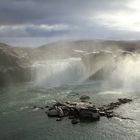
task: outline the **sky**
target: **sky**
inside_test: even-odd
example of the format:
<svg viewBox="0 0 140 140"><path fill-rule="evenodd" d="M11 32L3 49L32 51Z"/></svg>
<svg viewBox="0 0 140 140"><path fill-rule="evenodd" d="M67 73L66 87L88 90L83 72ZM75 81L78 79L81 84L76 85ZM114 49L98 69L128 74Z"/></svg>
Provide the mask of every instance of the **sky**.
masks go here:
<svg viewBox="0 0 140 140"><path fill-rule="evenodd" d="M0 42L4 42L15 45L24 46L37 46L48 42L60 40L75 39L103 39L126 40L140 40L140 0L0 0Z"/></svg>

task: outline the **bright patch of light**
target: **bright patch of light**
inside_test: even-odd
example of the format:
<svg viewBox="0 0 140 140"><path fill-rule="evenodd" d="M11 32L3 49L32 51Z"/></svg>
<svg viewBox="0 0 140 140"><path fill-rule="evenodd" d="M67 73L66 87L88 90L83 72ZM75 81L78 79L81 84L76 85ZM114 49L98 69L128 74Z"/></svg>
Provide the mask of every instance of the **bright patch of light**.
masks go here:
<svg viewBox="0 0 140 140"><path fill-rule="evenodd" d="M119 11L117 11L110 13L106 13L97 15L96 20L100 23L105 25L109 27L121 30L133 31L140 32L140 10L139 5L140 7L140 1L138 0L130 0L126 5L127 8L123 10Z"/></svg>

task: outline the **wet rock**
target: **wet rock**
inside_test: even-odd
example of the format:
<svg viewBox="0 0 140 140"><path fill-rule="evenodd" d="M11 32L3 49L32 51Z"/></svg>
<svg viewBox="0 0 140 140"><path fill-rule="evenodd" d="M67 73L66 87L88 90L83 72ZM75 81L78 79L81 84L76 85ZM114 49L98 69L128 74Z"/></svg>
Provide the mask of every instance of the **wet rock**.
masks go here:
<svg viewBox="0 0 140 140"><path fill-rule="evenodd" d="M83 95L79 98L82 99L90 99L90 97L86 95Z"/></svg>
<svg viewBox="0 0 140 140"><path fill-rule="evenodd" d="M107 109L106 114L113 114L113 111L112 110L108 111Z"/></svg>
<svg viewBox="0 0 140 140"><path fill-rule="evenodd" d="M45 108L43 107L38 107L38 108L43 110Z"/></svg>
<svg viewBox="0 0 140 140"><path fill-rule="evenodd" d="M53 109L49 110L45 113L49 116L47 117L59 117L59 114L57 110Z"/></svg>
<svg viewBox="0 0 140 140"><path fill-rule="evenodd" d="M90 97L86 95L82 95L80 98L81 101L84 102L89 100L90 98Z"/></svg>
<svg viewBox="0 0 140 140"><path fill-rule="evenodd" d="M132 101L132 99L123 98L119 98L118 101L119 102L113 102L107 105L104 105L100 107L99 108L100 111L106 111L113 110L123 104L124 104L128 103Z"/></svg>
<svg viewBox="0 0 140 140"><path fill-rule="evenodd" d="M49 108L48 104L46 107L45 105L45 108Z"/></svg>
<svg viewBox="0 0 140 140"><path fill-rule="evenodd" d="M108 118L112 118L114 116L113 113L109 114L111 113L106 113L106 117Z"/></svg>
<svg viewBox="0 0 140 140"><path fill-rule="evenodd" d="M132 101L132 99L123 98L120 98L117 100L121 103L127 103Z"/></svg>
<svg viewBox="0 0 140 140"><path fill-rule="evenodd" d="M57 111L59 115L59 117L63 117L64 115L64 113L61 107L59 106L55 106L55 108Z"/></svg>
<svg viewBox="0 0 140 140"><path fill-rule="evenodd" d="M106 116L106 113L101 111L100 113L99 111L100 116Z"/></svg>
<svg viewBox="0 0 140 140"><path fill-rule="evenodd" d="M87 102L66 102L64 103L65 107L69 108L70 110L77 109L79 110L83 108L87 108L92 107L90 108L94 107L94 104Z"/></svg>
<svg viewBox="0 0 140 140"><path fill-rule="evenodd" d="M80 123L79 122L79 120L77 119L72 119L71 123L74 124Z"/></svg>
<svg viewBox="0 0 140 140"><path fill-rule="evenodd" d="M70 108L65 107L61 108L63 109L63 112L65 117L68 116L69 116L70 112Z"/></svg>
<svg viewBox="0 0 140 140"><path fill-rule="evenodd" d="M72 102L68 101L63 103L58 102L53 105L49 107L47 105L47 113L48 117L57 117L56 121L58 121L62 120L63 117L68 117L68 119L72 119L72 124L76 124L80 122L93 121L99 121L100 119L100 117L104 116L108 118L116 117L123 118L125 118L120 116L116 114L112 111L121 105L132 101L132 99L123 98L119 98L117 102L111 102L111 103L107 105L103 105L103 106L97 108L93 103L89 102ZM86 99L89 99L87 96ZM35 106L34 106L35 108L37 107Z"/></svg>
<svg viewBox="0 0 140 140"><path fill-rule="evenodd" d="M56 121L62 121L62 118L57 118Z"/></svg>
<svg viewBox="0 0 140 140"><path fill-rule="evenodd" d="M69 116L68 119L74 119L74 116Z"/></svg>
<svg viewBox="0 0 140 140"><path fill-rule="evenodd" d="M71 92L67 95L70 96L78 96L80 94L76 92Z"/></svg>
<svg viewBox="0 0 140 140"><path fill-rule="evenodd" d="M81 109L79 113L79 116L80 120L84 121L82 120L87 121L95 121L100 119L100 115L97 109L92 110L86 109Z"/></svg>
<svg viewBox="0 0 140 140"><path fill-rule="evenodd" d="M33 106L33 109L39 108L37 106Z"/></svg>
<svg viewBox="0 0 140 140"><path fill-rule="evenodd" d="M53 105L55 106L63 106L63 104L59 102L58 102Z"/></svg>

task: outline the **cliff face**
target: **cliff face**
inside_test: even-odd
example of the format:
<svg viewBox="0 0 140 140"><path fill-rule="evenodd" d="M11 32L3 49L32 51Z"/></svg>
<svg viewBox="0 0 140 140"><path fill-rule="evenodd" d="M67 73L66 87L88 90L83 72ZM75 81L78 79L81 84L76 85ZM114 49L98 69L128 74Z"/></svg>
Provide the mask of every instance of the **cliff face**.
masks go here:
<svg viewBox="0 0 140 140"><path fill-rule="evenodd" d="M0 43L0 86L3 86L15 83L21 82L25 82L30 80L31 73L30 75L29 61L28 58L23 52L19 53L16 52L15 48L13 48L5 44Z"/></svg>

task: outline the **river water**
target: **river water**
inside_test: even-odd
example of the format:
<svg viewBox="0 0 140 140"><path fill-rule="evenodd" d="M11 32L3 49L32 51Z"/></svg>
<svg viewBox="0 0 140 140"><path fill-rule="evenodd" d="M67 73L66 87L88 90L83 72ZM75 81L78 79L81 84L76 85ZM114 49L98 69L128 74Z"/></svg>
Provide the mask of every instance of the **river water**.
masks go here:
<svg viewBox="0 0 140 140"><path fill-rule="evenodd" d="M51 73L54 68L53 75L55 71L60 70L64 72L62 73L60 72L57 76L49 79L47 74L48 81L45 80L45 75L44 74L40 77L36 77L34 82L22 84L18 84L14 86L3 88L0 89L0 140L140 140L140 94L138 84L136 89L129 86L112 86L112 84L106 81L85 81L81 80L81 74L83 75L83 70L79 72L79 65L77 68L77 59L76 63L68 65L66 61L61 62L59 69L58 69L56 64L52 66ZM133 102L121 106L117 109L115 111L122 116L131 118L134 120L125 120L114 118L109 119L102 117L100 121L96 122L88 123L80 123L76 125L72 125L70 119L64 119L58 123L54 118L48 118L46 114L45 115L45 110L33 109L33 106L42 106L49 105L58 101L78 101L81 95L86 95L90 96L90 100L98 106L109 103L113 101L115 102L118 98L122 98L124 97L133 99ZM43 66L39 71L40 74L47 72L48 73L47 69ZM38 65L34 69L38 71ZM70 67L74 65L74 69ZM64 65L69 67L62 67ZM76 77L77 81L74 83ZM76 73L76 75L70 76ZM69 68L71 70L68 72ZM69 75L68 77L65 75ZM69 81L69 77L71 77ZM38 75L38 73L35 74Z"/></svg>
<svg viewBox="0 0 140 140"><path fill-rule="evenodd" d="M140 93L129 89L118 89L106 87L103 85L103 81L92 81L76 84L67 85L59 87L48 88L38 87L33 87L31 83L26 85L18 85L14 87L5 88L0 90L0 139L3 140L94 140L92 139L99 140L140 140L140 116L139 118L140 111ZM112 101L116 101L120 97L134 98L134 100L132 103L123 105L115 111L125 117L132 118L134 120L123 120L116 118L108 119L103 117L99 122L87 123L82 123L75 125L71 124L70 120L66 119L60 122L56 122L54 118L48 118L44 112L44 110L36 110L32 108L35 105L41 106L45 105L50 104L56 101L65 101L69 100L74 101L78 101L80 96L85 94L90 96L91 100L98 106L104 104L106 104Z"/></svg>

